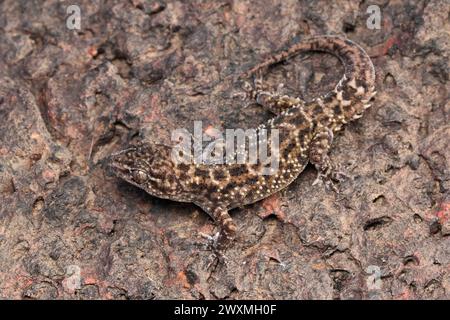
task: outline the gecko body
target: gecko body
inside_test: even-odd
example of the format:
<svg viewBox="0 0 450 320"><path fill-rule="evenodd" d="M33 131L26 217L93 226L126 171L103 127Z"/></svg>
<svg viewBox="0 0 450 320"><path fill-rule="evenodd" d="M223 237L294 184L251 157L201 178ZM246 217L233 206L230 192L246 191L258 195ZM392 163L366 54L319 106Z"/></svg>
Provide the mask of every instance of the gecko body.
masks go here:
<svg viewBox="0 0 450 320"><path fill-rule="evenodd" d="M262 175L262 170L267 164L260 162L253 164L197 164L176 163L172 157L172 150L170 146L148 143L142 143L112 155L111 166L117 176L155 196L176 201L194 203L210 215L220 228L217 240L217 248L224 248L236 234L236 226L228 212L231 209L256 202L284 189L295 180L310 161L318 170L318 180L330 180L336 172L328 156L334 134L350 121L360 118L369 105L369 101L375 94L375 71L370 58L360 46L349 40L335 36L320 36L305 40L272 57L248 71L245 76L253 75L274 64L287 59L301 52L316 51L328 52L338 57L344 66L345 72L342 78L333 90L309 102L297 98L257 89L254 93L257 102L271 110L276 115L256 129L278 129L280 142L278 151L279 167L273 175Z"/></svg>

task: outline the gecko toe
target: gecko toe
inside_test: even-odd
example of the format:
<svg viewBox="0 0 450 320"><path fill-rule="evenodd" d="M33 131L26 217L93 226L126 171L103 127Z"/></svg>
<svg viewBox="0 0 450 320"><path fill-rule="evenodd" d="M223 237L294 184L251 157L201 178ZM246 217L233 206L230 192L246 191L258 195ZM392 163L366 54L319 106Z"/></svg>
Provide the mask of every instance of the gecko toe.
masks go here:
<svg viewBox="0 0 450 320"><path fill-rule="evenodd" d="M204 249L209 250L213 251L216 250L219 237L220 233L218 232L213 235L209 235L201 232L199 234L202 238L206 239L206 243L202 241L202 245L206 248Z"/></svg>

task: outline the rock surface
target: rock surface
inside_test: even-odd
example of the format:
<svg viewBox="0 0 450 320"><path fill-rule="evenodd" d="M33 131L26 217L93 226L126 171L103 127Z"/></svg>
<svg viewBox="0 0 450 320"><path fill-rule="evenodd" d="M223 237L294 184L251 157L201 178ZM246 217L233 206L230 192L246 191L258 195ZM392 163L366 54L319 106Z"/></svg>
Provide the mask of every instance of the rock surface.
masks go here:
<svg viewBox="0 0 450 320"><path fill-rule="evenodd" d="M450 299L450 144L449 63L450 42L449 8L447 0L415 1L371 1L381 9L381 29L367 28L367 4L354 1L176 1L80 1L81 29L67 29L67 3L7 0L0 2L0 298L75 299L398 299ZM214 223L198 207L157 199L113 177L105 165L110 154L141 138L169 143L172 130L183 127L192 130L194 120L202 120L204 128L250 128L271 116L257 106L242 107L247 103L237 96L242 86L231 79L236 75L303 36L330 33L344 35L365 47L376 67L378 96L362 118L346 127L336 139L331 156L351 178L340 183L338 195L319 185L311 186L317 172L310 166L287 190L263 201L231 212L238 226L238 238L227 252L227 265L210 266L212 257L199 233L215 233ZM309 99L332 88L343 72L338 60L329 55L310 53L273 67L265 78L266 84L274 89L282 82L286 93Z"/></svg>

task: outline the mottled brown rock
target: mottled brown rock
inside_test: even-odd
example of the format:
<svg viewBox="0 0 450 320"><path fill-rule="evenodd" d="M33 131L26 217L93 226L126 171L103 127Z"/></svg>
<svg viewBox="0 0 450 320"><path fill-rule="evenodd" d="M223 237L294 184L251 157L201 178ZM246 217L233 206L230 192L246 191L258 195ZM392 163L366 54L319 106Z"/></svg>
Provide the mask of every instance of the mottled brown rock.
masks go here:
<svg viewBox="0 0 450 320"><path fill-rule="evenodd" d="M66 28L66 4L59 1L36 2L5 0L0 6L0 297L16 299L217 299L450 299L450 215L449 174L450 108L448 90L449 41L448 3L444 0L379 2L382 18L381 30L367 29L367 3L315 1L109 1L98 6L90 1L78 1L82 11L81 31ZM370 109L336 137L331 157L351 178L340 182L338 195L320 185L311 186L317 173L310 165L288 189L273 198L230 212L238 227L237 238L227 252L227 264L210 267L213 258L198 233L215 233L213 222L199 208L155 198L113 177L105 166L108 155L142 138L168 143L172 130L184 127L193 131L193 120L202 120L205 128L251 128L269 118L269 114L239 97L242 88L235 76L305 36L327 33L342 34L363 46L371 56L377 72L377 96ZM271 68L264 81L273 90L282 82L286 93L310 99L333 88L344 70L333 56L310 53Z"/></svg>

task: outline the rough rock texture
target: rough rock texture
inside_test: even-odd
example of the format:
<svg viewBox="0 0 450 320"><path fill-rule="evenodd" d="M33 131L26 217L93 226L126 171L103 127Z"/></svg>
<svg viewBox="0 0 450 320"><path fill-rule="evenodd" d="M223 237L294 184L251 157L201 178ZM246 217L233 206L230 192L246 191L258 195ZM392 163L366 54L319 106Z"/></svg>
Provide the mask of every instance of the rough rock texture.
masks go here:
<svg viewBox="0 0 450 320"><path fill-rule="evenodd" d="M449 7L447 0L415 1L370 1L381 9L381 30L370 30L366 25L368 3L355 1L142 1L77 1L81 9L81 30L69 30L66 26L66 1L56 1L0 0L0 298L106 299L212 299L216 298L245 299L450 299L450 200ZM238 96L242 86L232 78L271 54L304 36L327 33L342 34L362 45L372 57L377 73L377 97L366 114L337 137L331 156L351 178L340 183L338 194L312 183L317 172L310 166L287 190L262 202L231 212L238 225L238 238L227 252L228 264L214 267L211 253L204 249L200 232L212 234L216 229L207 215L195 206L157 199L113 177L105 165L108 155L139 139L169 142L171 130L183 127L193 130L193 120L202 120L205 128L252 128L271 115L257 106L242 107L247 103ZM265 79L270 88L284 82L285 92L309 99L334 87L343 70L336 58L325 54L308 54L272 68Z"/></svg>

